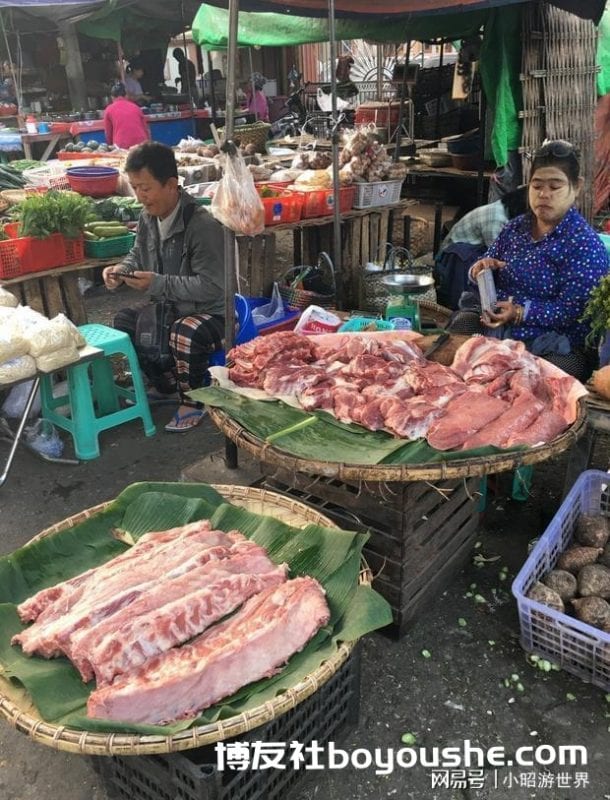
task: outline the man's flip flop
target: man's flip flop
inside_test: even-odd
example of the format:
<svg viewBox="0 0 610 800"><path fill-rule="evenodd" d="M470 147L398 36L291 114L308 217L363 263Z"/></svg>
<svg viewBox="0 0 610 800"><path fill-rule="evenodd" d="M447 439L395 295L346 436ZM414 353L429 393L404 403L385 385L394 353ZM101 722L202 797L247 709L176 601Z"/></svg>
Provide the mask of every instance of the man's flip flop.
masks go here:
<svg viewBox="0 0 610 800"><path fill-rule="evenodd" d="M180 415L177 410L172 419L165 427L165 431L172 432L186 432L198 426L202 419L207 412L203 409L195 409ZM185 422L187 423L183 425L179 424Z"/></svg>

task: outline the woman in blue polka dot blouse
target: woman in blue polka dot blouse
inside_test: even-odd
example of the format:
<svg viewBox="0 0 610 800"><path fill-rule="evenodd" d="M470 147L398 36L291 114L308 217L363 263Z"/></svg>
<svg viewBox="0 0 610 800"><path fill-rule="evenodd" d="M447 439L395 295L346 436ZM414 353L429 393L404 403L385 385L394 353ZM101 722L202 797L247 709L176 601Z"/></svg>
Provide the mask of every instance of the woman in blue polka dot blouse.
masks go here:
<svg viewBox="0 0 610 800"><path fill-rule="evenodd" d="M489 330L502 326L504 336L524 341L529 348L582 380L587 377L593 366L590 355L585 352L585 338L589 330L587 325L579 321L591 291L610 268L607 252L600 238L573 205L585 181L580 176L578 153L570 143L557 140L544 143L534 155L528 193L529 211L509 222L482 258L473 264L469 274L473 280L486 268L493 269L498 300L495 312L483 313L480 322Z"/></svg>

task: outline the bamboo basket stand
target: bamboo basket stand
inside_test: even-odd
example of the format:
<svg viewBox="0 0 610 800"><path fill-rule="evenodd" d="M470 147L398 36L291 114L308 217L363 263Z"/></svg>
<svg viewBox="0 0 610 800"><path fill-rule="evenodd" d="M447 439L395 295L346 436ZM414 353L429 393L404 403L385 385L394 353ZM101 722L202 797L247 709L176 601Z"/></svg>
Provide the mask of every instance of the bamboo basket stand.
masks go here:
<svg viewBox="0 0 610 800"><path fill-rule="evenodd" d="M337 652L317 669L293 687L253 710L213 723L188 729L168 736L91 732L48 723L41 718L24 690L17 687L0 674L0 717L4 717L11 725L37 742L65 752L91 755L116 756L164 754L188 750L232 738L265 724L289 711L313 694L331 678L350 656L356 642L344 642L338 647ZM332 527L337 527L328 517L295 499L262 489L229 485L212 486L231 503L255 513L270 515L292 526L303 527L310 523ZM105 508L110 503L103 503L72 516L42 531L32 541L45 537L75 526ZM365 565L360 574L360 583L371 585L371 573Z"/></svg>
<svg viewBox="0 0 610 800"><path fill-rule="evenodd" d="M406 634L426 606L447 587L468 558L476 539L480 512L481 478L489 474L515 469L553 457L571 447L586 430L586 410L581 401L577 420L567 431L547 445L526 450L435 463L379 465L361 465L309 460L293 456L251 434L218 408L209 408L210 417L225 435L260 461L263 476L260 485L307 502L341 526L368 532L370 536L362 553L375 576L375 588L391 605L393 616L393 632L398 638Z"/></svg>

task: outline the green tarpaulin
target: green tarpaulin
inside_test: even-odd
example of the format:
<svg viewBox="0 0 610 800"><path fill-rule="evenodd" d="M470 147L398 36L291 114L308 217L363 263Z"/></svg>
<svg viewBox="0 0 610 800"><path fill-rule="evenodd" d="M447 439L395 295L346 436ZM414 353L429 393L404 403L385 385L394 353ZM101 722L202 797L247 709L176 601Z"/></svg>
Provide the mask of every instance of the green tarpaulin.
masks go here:
<svg viewBox="0 0 610 800"><path fill-rule="evenodd" d="M483 11L469 11L461 13L380 22L337 19L336 24L336 36L338 40L361 39L380 42L404 42L410 39L416 40L443 37L460 38L477 32L485 22L489 12ZM286 46L325 41L329 39L328 18L302 17L278 13L239 13L237 42L239 46ZM203 4L194 19L192 28L194 41L207 49L224 48L228 45L228 11Z"/></svg>
<svg viewBox="0 0 610 800"><path fill-rule="evenodd" d="M517 115L522 105L519 76L521 56L521 7L516 5L487 11L474 11L377 22L340 19L336 21L336 36L338 40L360 39L381 42L402 42L443 37L458 39L474 34L483 29L484 35L480 69L489 109L494 121L491 142L491 154L497 165L502 166L507 163L509 151L519 148L521 137L521 125ZM328 19L300 17L286 14L239 12L237 44L241 46L286 46L325 41L329 40ZM228 45L228 10L202 4L193 23L193 36L196 42L209 49L224 48Z"/></svg>
<svg viewBox="0 0 610 800"><path fill-rule="evenodd" d="M600 71L597 76L597 92L600 97L610 92L610 9L605 11L599 25L599 35L597 53L597 62L600 68Z"/></svg>

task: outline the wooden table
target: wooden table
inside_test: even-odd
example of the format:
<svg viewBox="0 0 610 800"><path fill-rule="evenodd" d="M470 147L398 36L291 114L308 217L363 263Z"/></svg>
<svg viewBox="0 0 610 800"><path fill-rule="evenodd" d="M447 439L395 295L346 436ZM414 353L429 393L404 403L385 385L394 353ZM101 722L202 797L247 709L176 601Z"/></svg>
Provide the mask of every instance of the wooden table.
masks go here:
<svg viewBox="0 0 610 800"><path fill-rule="evenodd" d="M45 163L53 152L56 147L63 141L72 141L73 137L70 133L62 132L51 132L47 133L41 133L33 134L27 133L21 134L21 138L23 146L24 154L27 159L33 159L32 148L32 144L48 142L40 161Z"/></svg>
<svg viewBox="0 0 610 800"><path fill-rule="evenodd" d="M77 264L56 268L42 272L26 274L15 278L0 281L0 285L13 293L21 303L27 305L51 318L60 312L65 314L74 324L79 325L88 322L84 301L78 285L78 277L82 271L117 263L121 257L105 259L90 259Z"/></svg>
<svg viewBox="0 0 610 800"><path fill-rule="evenodd" d="M333 216L307 218L294 223L285 223L267 227L263 233L255 237L238 237L240 285L243 293L252 296L270 296L273 282L283 276L277 271L276 237L279 232L291 231L293 236L293 261L288 267L304 264L314 265L320 252L326 251L334 262L333 241ZM386 242L391 239L394 220L416 204L414 200L404 199L395 204L360 210L354 209L341 215L342 261L342 285L345 308L359 307L359 291L361 268L366 262L385 259Z"/></svg>

